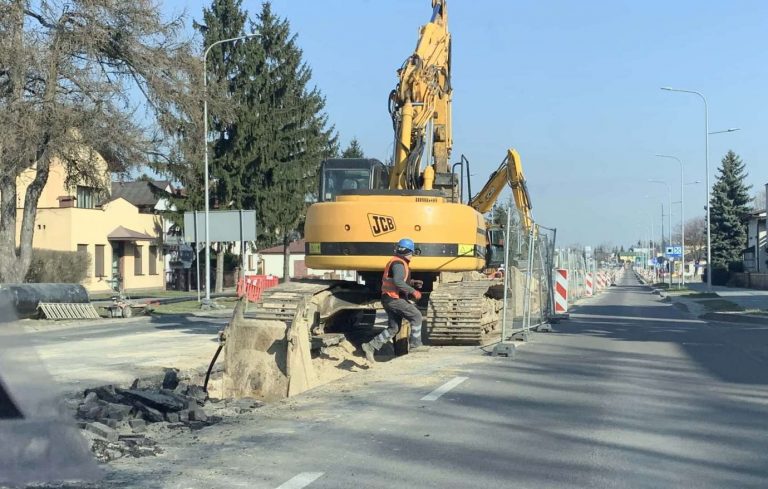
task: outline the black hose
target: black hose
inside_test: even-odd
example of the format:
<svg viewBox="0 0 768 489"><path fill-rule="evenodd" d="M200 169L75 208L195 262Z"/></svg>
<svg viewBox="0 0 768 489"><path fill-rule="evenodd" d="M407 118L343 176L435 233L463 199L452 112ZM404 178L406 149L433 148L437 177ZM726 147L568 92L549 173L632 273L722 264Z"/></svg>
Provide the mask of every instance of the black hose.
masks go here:
<svg viewBox="0 0 768 489"><path fill-rule="evenodd" d="M213 366L216 362L221 351L224 345L223 341L219 345L210 363L207 371L203 388L206 393L208 392L207 386L209 381Z"/></svg>

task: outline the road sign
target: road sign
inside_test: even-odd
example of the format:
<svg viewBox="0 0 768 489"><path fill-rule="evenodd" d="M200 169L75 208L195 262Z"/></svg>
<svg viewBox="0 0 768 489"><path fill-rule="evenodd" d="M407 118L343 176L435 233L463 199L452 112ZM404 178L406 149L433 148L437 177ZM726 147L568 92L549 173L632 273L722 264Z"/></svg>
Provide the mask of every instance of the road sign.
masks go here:
<svg viewBox="0 0 768 489"><path fill-rule="evenodd" d="M666 251L665 254L667 257L674 258L682 258L682 246L668 246L670 247L666 247Z"/></svg>
<svg viewBox="0 0 768 489"><path fill-rule="evenodd" d="M256 210L234 210L232 211L209 211L211 223L209 224L210 242L253 241L257 239L256 226ZM205 241L205 212L184 212L184 240L188 243Z"/></svg>

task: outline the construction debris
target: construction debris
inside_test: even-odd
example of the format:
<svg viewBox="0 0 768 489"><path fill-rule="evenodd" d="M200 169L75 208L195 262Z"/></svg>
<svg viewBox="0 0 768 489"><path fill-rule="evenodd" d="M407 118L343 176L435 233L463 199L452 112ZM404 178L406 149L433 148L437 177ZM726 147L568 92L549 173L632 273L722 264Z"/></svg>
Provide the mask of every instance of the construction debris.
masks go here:
<svg viewBox="0 0 768 489"><path fill-rule="evenodd" d="M216 423L227 417L249 413L264 404L260 401L250 398L228 401L210 400L201 386L190 383L188 378L181 378L176 369L167 369L162 379L136 379L128 390L111 384L85 390L82 399L77 405L77 416L84 436L88 441L98 461L105 462L126 456L137 457L156 455L163 452L155 439L172 430L184 429L197 430Z"/></svg>

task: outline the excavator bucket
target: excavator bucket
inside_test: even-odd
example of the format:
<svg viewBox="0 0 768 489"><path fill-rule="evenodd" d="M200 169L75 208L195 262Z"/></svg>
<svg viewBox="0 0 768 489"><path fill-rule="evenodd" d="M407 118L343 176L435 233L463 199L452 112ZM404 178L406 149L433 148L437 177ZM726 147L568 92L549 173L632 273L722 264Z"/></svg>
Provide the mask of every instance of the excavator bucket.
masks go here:
<svg viewBox="0 0 768 489"><path fill-rule="evenodd" d="M223 390L224 397L231 398L251 397L270 401L296 395L316 385L317 379L312 362L309 323L305 315L307 307L299 307L295 316L290 324L278 320L252 319L245 316L247 301L244 297L236 305L232 318L225 332Z"/></svg>

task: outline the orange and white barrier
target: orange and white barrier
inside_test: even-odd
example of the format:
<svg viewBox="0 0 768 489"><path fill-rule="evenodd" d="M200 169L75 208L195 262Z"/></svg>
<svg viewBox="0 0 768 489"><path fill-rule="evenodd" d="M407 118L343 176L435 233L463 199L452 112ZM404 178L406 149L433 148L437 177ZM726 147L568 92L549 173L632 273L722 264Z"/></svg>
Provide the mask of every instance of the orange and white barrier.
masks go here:
<svg viewBox="0 0 768 489"><path fill-rule="evenodd" d="M555 300L555 314L567 313L568 309L568 269L564 269L560 268L555 270L555 292L554 296Z"/></svg>
<svg viewBox="0 0 768 489"><path fill-rule="evenodd" d="M594 288L593 275L591 272L587 272L585 276L585 293L586 297L592 297L594 293Z"/></svg>
<svg viewBox="0 0 768 489"><path fill-rule="evenodd" d="M596 287L598 291L602 291L605 287L605 278L603 273L601 272L597 272L596 277L597 275L596 286Z"/></svg>
<svg viewBox="0 0 768 489"><path fill-rule="evenodd" d="M254 302L260 300L262 292L266 289L278 285L279 280L278 277L271 275L253 275L249 276L245 276L238 281L237 290L237 296L241 297L245 296L249 302Z"/></svg>

